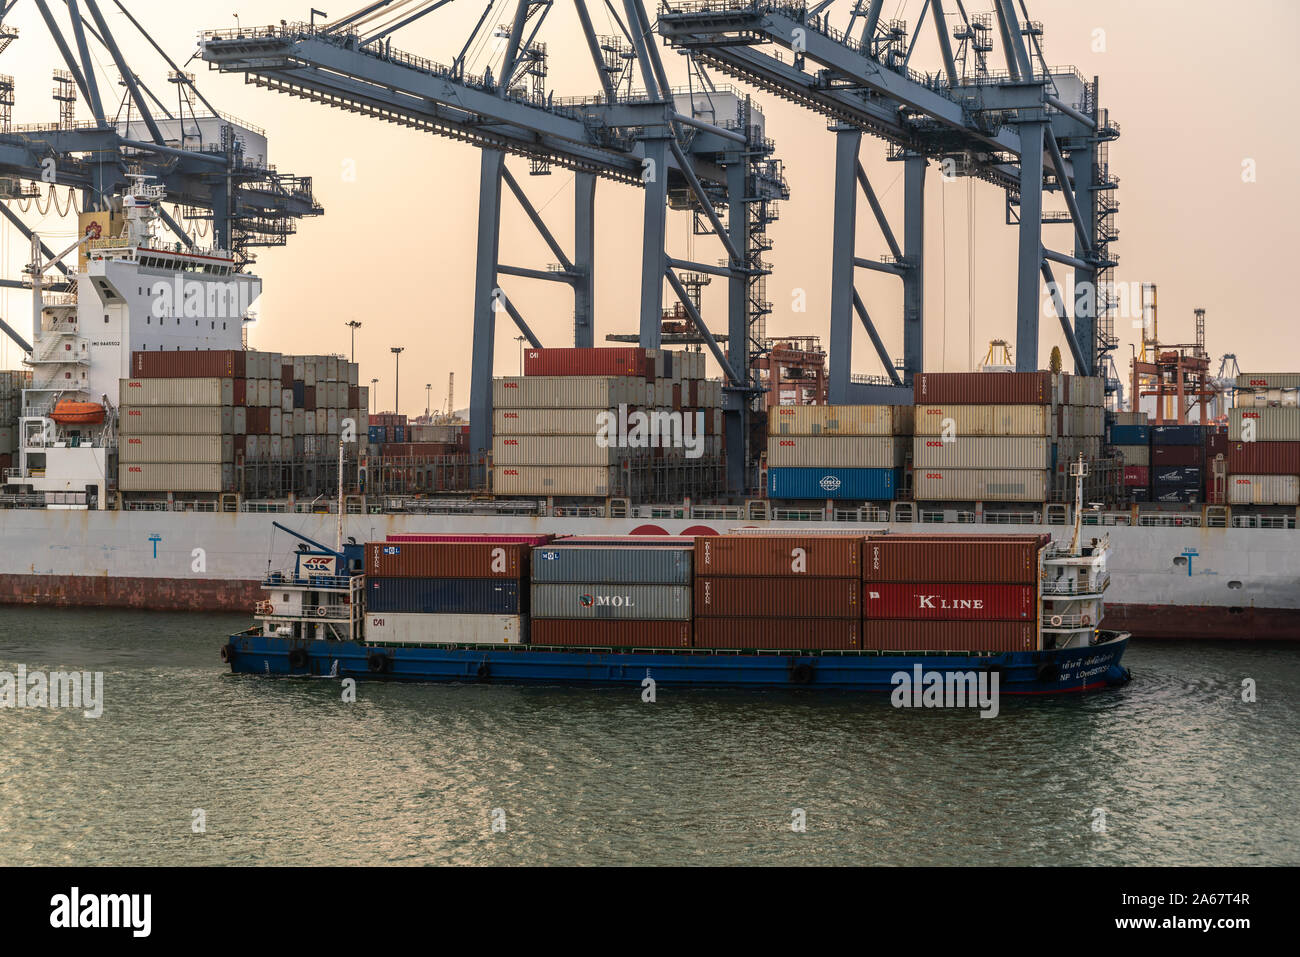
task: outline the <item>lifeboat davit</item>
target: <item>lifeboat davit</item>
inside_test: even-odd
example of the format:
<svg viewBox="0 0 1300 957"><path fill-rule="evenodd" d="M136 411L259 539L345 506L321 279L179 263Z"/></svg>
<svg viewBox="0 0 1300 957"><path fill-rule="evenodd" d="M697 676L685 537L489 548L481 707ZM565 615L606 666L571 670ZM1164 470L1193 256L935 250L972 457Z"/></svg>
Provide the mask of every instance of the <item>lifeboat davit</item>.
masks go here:
<svg viewBox="0 0 1300 957"><path fill-rule="evenodd" d="M103 423L105 416L105 408L101 403L67 400L60 400L50 414L52 420L62 425L84 424L89 425Z"/></svg>

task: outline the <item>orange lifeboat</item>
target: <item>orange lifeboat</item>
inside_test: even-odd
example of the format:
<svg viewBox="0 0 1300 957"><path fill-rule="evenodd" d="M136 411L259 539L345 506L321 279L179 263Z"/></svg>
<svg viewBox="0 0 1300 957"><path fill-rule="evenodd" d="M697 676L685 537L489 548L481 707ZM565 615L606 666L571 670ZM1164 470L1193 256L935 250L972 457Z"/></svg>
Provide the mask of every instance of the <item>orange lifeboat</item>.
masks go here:
<svg viewBox="0 0 1300 957"><path fill-rule="evenodd" d="M64 425L87 424L101 424L105 417L105 409L102 404L90 402L67 400L60 400L55 406L50 416L57 423Z"/></svg>

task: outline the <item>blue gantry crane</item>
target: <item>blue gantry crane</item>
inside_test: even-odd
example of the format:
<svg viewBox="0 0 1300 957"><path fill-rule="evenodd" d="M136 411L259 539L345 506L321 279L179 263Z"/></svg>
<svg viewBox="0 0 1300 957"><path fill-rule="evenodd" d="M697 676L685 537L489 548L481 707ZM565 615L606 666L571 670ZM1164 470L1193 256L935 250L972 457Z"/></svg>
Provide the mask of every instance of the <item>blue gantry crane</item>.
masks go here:
<svg viewBox="0 0 1300 957"><path fill-rule="evenodd" d="M652 349L661 346L665 281L679 299L725 375L729 488L740 494L747 485L747 414L757 388L749 359L764 346L755 332L769 307L764 296L766 229L789 190L758 110L747 97L715 87L702 73L686 90L671 86L642 0L622 0L622 17L609 0L605 6L620 33L610 37L597 36L585 0L573 0L579 25L601 91L595 95L562 98L545 89L546 48L539 35L554 0L506 0L513 17L496 34L506 42L497 71L470 72L467 53L485 35L495 3L490 0L458 53L445 64L394 48L392 35L444 7L452 0L379 0L332 21L210 31L202 39L202 56L214 69L245 74L250 82L283 93L470 143L481 149L470 397L471 447L480 452L491 448L493 348L497 312L505 312L535 347L541 342L499 284L502 276L566 283L574 289L574 345L594 346L592 295L595 260L594 215L597 178L640 187L644 192L639 319L639 344ZM507 154L528 158L532 174L545 174L555 165L575 173L574 250L564 251L505 162ZM500 262L499 248L503 183L513 195L559 262L546 270ZM715 236L723 256L715 263L680 260L667 254L665 234L668 208L690 211L697 233ZM687 291L684 274L718 275L728 283L727 352L723 351Z"/></svg>
<svg viewBox="0 0 1300 957"><path fill-rule="evenodd" d="M924 334L924 220L926 168L939 161L946 176L974 176L1004 190L1008 223L1018 226L1016 353L1019 370L1037 369L1041 317L1040 278L1046 281L1078 374L1095 374L1115 345L1110 295L1117 180L1108 169L1107 145L1120 131L1099 103L1099 83L1070 68L1048 67L1042 54L1042 23L1030 20L1023 0L993 0L992 14L968 15L964 1L926 0L910 36L906 22L884 17L885 0L823 1L808 5L770 0L709 0L683 3L666 0L657 28L667 43L720 71L829 118L835 143L829 396L832 403L900 400L913 375L922 370ZM903 376L897 373L853 280L858 268L898 276L903 286ZM900 243L858 158L863 133L885 140L890 158L904 164L904 217ZM850 370L853 317L857 313L895 388L855 384ZM871 207L889 252L874 260L856 253L855 221L859 191ZM934 30L942 62L935 74L917 72L910 63L921 30ZM1043 245L1043 225L1072 224L1074 245L1067 253ZM1074 269L1074 323L1052 270L1053 263ZM1043 195L1060 192L1068 214L1044 214ZM1005 70L989 68L995 45L1002 49Z"/></svg>

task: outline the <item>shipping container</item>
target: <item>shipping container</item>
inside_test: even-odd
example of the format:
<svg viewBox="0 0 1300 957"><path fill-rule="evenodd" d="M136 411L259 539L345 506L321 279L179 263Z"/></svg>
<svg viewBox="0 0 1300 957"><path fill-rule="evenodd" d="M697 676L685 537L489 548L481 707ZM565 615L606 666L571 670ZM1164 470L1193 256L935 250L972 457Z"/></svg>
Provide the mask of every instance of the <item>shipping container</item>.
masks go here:
<svg viewBox="0 0 1300 957"><path fill-rule="evenodd" d="M386 645L441 644L521 644L527 642L528 618L516 615L478 614L428 614L393 612L377 612L372 609L365 617L365 638L366 642Z"/></svg>
<svg viewBox="0 0 1300 957"><path fill-rule="evenodd" d="M1122 458L1124 465L1146 467L1151 464L1151 448L1147 445L1118 445L1113 447L1113 452ZM1166 446L1162 448L1175 448L1177 447Z"/></svg>
<svg viewBox="0 0 1300 957"><path fill-rule="evenodd" d="M121 435L192 435L231 434L235 431L231 408L218 406L198 407L177 407L159 406L147 407L125 406L119 410L118 428Z"/></svg>
<svg viewBox="0 0 1300 957"><path fill-rule="evenodd" d="M1125 466L1122 477L1122 482L1125 487L1144 487L1150 485L1150 468L1146 466Z"/></svg>
<svg viewBox="0 0 1300 957"><path fill-rule="evenodd" d="M1203 482L1204 471L1200 466L1152 466L1151 471L1152 484L1200 486Z"/></svg>
<svg viewBox="0 0 1300 957"><path fill-rule="evenodd" d="M863 546L862 577L865 582L891 583L908 582L941 582L965 584L1035 584L1039 580L1042 550L1050 540L1048 536L994 535L968 536L932 535L891 535L868 537Z"/></svg>
<svg viewBox="0 0 1300 957"><path fill-rule="evenodd" d="M120 383L120 404L127 406L182 406L186 407L243 405L243 400L237 402L234 385L236 380L229 378L157 378L153 379L123 379Z"/></svg>
<svg viewBox="0 0 1300 957"><path fill-rule="evenodd" d="M1230 505L1278 505L1293 506L1300 505L1300 478L1295 475L1234 475L1228 477L1228 501Z"/></svg>
<svg viewBox="0 0 1300 957"><path fill-rule="evenodd" d="M1227 469L1229 473L1247 475L1300 475L1300 442L1257 442L1233 442L1228 446Z"/></svg>
<svg viewBox="0 0 1300 957"><path fill-rule="evenodd" d="M708 649L806 651L819 650L859 650L863 647L860 640L861 622L856 619L751 618L699 618L695 623L694 647Z"/></svg>
<svg viewBox="0 0 1300 957"><path fill-rule="evenodd" d="M1233 408L1228 411L1230 441L1300 441L1300 408Z"/></svg>
<svg viewBox="0 0 1300 957"><path fill-rule="evenodd" d="M639 406L647 404L647 386L644 379L628 377L593 377L534 376L526 377L497 378L493 380L493 409L520 408L526 409L535 408L571 409L587 408L600 410L616 408L620 405Z"/></svg>
<svg viewBox="0 0 1300 957"><path fill-rule="evenodd" d="M767 460L769 467L850 468L871 468L894 469L903 467L911 442L910 438L889 436L816 436L774 435L769 437L767 444Z"/></svg>
<svg viewBox="0 0 1300 957"><path fill-rule="evenodd" d="M842 436L885 436L910 434L913 417L910 406L871 405L841 405L801 406L778 406L769 413L769 432L773 434L797 436L837 435Z"/></svg>
<svg viewBox="0 0 1300 957"><path fill-rule="evenodd" d="M945 405L925 404L915 407L915 433L919 436L939 436L947 435L968 436L1046 436L1056 433L1050 407L1045 405Z"/></svg>
<svg viewBox="0 0 1300 957"><path fill-rule="evenodd" d="M773 499L790 499L893 500L900 476L895 469L851 468L768 468L768 496Z"/></svg>
<svg viewBox="0 0 1300 957"><path fill-rule="evenodd" d="M535 582L556 583L594 583L691 584L693 547L625 544L611 545L570 544L558 542L546 547L533 549L531 561L531 580Z"/></svg>
<svg viewBox="0 0 1300 957"><path fill-rule="evenodd" d="M557 348L527 349L524 354L524 376L644 376L648 373L653 377L653 367L647 369L647 355L645 349L636 347L600 347L596 348Z"/></svg>
<svg viewBox="0 0 1300 957"><path fill-rule="evenodd" d="M432 614L467 614L516 615L526 612L527 588L515 580L459 578L455 579L383 578L367 576L367 612L402 612Z"/></svg>
<svg viewBox="0 0 1300 957"><path fill-rule="evenodd" d="M551 534L528 534L486 535L463 533L397 533L386 536L386 542L431 542L456 543L542 545L551 542L555 536Z"/></svg>
<svg viewBox="0 0 1300 957"><path fill-rule="evenodd" d="M531 613L534 619L633 619L686 621L692 619L692 589L682 585L602 583L534 583L531 588Z"/></svg>
<svg viewBox="0 0 1300 957"><path fill-rule="evenodd" d="M1154 485L1151 489L1147 501L1165 504L1199 504L1203 498L1203 493L1199 487L1194 488L1168 487Z"/></svg>
<svg viewBox="0 0 1300 957"><path fill-rule="evenodd" d="M692 642L692 621L585 619L534 619L530 627L530 643L535 646L539 645L569 647L617 648L688 648Z"/></svg>
<svg viewBox="0 0 1300 957"><path fill-rule="evenodd" d="M1038 648L1037 623L1028 621L946 621L903 619L878 619L863 621L862 642L864 648L884 651L925 652L943 651L985 653L1032 651Z"/></svg>
<svg viewBox="0 0 1300 957"><path fill-rule="evenodd" d="M1268 388L1285 389L1300 388L1300 373L1251 373L1238 375L1235 384L1238 389L1249 389Z"/></svg>
<svg viewBox="0 0 1300 957"><path fill-rule="evenodd" d="M917 583L886 583L868 582L863 585L862 610L864 619L967 620L1038 620L1038 587L1030 585L950 583L937 582Z"/></svg>
<svg viewBox="0 0 1300 957"><path fill-rule="evenodd" d="M1177 466L1194 466L1198 467L1203 465L1205 451L1203 445L1168 445L1156 444L1151 447L1150 464L1153 468Z"/></svg>
<svg viewBox="0 0 1300 957"><path fill-rule="evenodd" d="M1234 398L1234 406L1239 407L1297 407L1300 403L1300 389L1292 388L1260 388L1249 391L1238 390Z"/></svg>
<svg viewBox="0 0 1300 957"><path fill-rule="evenodd" d="M120 438L118 453L120 463L217 464L224 462L233 462L233 436L212 435L125 435Z"/></svg>
<svg viewBox="0 0 1300 957"><path fill-rule="evenodd" d="M812 578L735 576L731 577L696 577L694 592L696 618L718 617L839 618L852 619L860 617L860 581L856 578Z"/></svg>
<svg viewBox="0 0 1300 957"><path fill-rule="evenodd" d="M118 488L122 491L139 491L205 493L217 493L232 490L234 478L232 467L221 464L169 464L147 463L127 464L119 464L118 475Z"/></svg>
<svg viewBox="0 0 1300 957"><path fill-rule="evenodd" d="M979 372L971 373L955 372L951 373L919 373L914 378L914 400L917 405L936 404L1016 404L1047 405L1053 401L1052 374L1047 372Z"/></svg>
<svg viewBox="0 0 1300 957"><path fill-rule="evenodd" d="M365 547L365 574L386 578L488 578L519 579L527 576L530 546L519 544L400 542L368 542Z"/></svg>
<svg viewBox="0 0 1300 957"><path fill-rule="evenodd" d="M247 357L259 355L241 350L179 350L175 351L134 351L131 357L131 377L136 378L244 378L247 373Z"/></svg>
<svg viewBox="0 0 1300 957"><path fill-rule="evenodd" d="M620 469L613 467L587 466L520 466L494 466L492 470L492 488L495 495L530 495L586 497L608 497L621 492Z"/></svg>
<svg viewBox="0 0 1300 957"><path fill-rule="evenodd" d="M1117 424L1110 427L1109 440L1111 444L1119 446L1146 446L1150 444L1150 428L1146 425L1125 425Z"/></svg>
<svg viewBox="0 0 1300 957"><path fill-rule="evenodd" d="M980 437L959 435L948 439L940 437L918 437L914 439L913 469L956 468L1003 469L1047 469L1051 467L1051 443L1047 437L1022 436L1018 437Z"/></svg>
<svg viewBox="0 0 1300 957"><path fill-rule="evenodd" d="M595 435L599 428L598 417L603 411L617 418L620 409L594 409L494 409L494 435Z"/></svg>
<svg viewBox="0 0 1300 957"><path fill-rule="evenodd" d="M749 535L701 536L694 543L695 575L705 577L767 577L790 576L821 578L860 578L862 535L854 533L832 536L783 532L774 528L769 533Z"/></svg>
<svg viewBox="0 0 1300 957"><path fill-rule="evenodd" d="M1046 501L1049 487L1049 471L1042 470L969 469L916 469L913 474L913 498L918 501L1001 501L1035 503Z"/></svg>
<svg viewBox="0 0 1300 957"><path fill-rule="evenodd" d="M550 466L613 466L629 460L649 459L650 448L621 447L606 439L603 443L595 435L555 436L500 435L493 438L493 463L498 466L515 465Z"/></svg>
<svg viewBox="0 0 1300 957"><path fill-rule="evenodd" d="M1204 442L1204 429L1198 425L1154 425L1150 427L1152 445L1183 445L1202 446Z"/></svg>

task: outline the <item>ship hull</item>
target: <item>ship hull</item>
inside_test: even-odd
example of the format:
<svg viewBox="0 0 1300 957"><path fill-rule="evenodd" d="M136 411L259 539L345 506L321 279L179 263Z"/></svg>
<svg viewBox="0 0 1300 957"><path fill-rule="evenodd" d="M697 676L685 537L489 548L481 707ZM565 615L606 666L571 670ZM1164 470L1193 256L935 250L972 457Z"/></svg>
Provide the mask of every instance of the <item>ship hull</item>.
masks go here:
<svg viewBox="0 0 1300 957"><path fill-rule="evenodd" d="M624 652L607 649L554 649L520 645L507 650L498 647L380 646L351 641L311 641L249 633L231 636L221 653L233 674L347 678L394 681L644 687L647 676L658 687L806 689L864 692L894 692L899 672L913 676L917 667L924 673L961 674L997 671L1000 695L1065 694L1096 690L1128 682L1128 671L1120 664L1129 638L1123 634L1089 648L991 654L795 653Z"/></svg>
<svg viewBox="0 0 1300 957"><path fill-rule="evenodd" d="M0 602L55 606L247 612L261 595L259 579L269 559L282 560L293 546L287 537L270 526L277 519L319 541L334 542L337 517L328 514L0 509ZM1111 586L1107 593L1107 627L1130 631L1137 638L1300 639L1300 549L1295 546L1297 530L1182 527L1136 527L1104 526L1111 539ZM552 518L487 515L438 515L376 514L346 516L343 534L364 542L403 532L600 535L721 533L738 526L760 524L733 519L670 519ZM809 530L836 527L907 532L1045 532L1060 537L1064 528L1044 525L845 524L817 523L772 523Z"/></svg>

